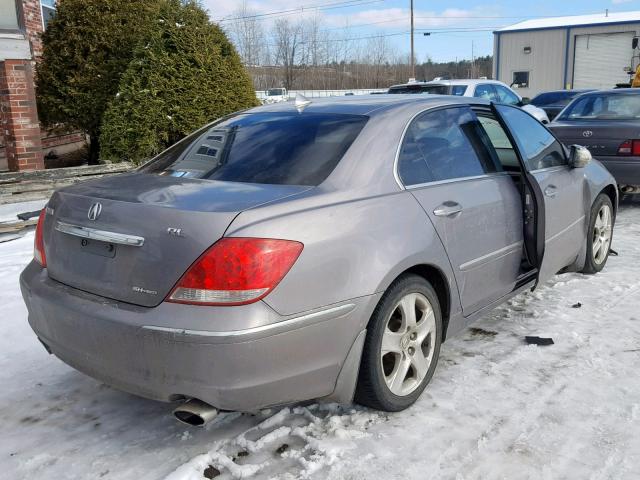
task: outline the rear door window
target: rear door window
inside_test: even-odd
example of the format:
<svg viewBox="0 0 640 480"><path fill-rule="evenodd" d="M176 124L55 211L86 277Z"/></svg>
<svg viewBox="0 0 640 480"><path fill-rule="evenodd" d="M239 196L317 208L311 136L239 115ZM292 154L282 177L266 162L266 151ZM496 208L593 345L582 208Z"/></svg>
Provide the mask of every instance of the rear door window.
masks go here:
<svg viewBox="0 0 640 480"><path fill-rule="evenodd" d="M508 126L520 150L521 154L525 157L525 161L529 170L536 170L567 165L567 161L562 146L548 130L537 120L518 108L504 105L496 105L496 108Z"/></svg>
<svg viewBox="0 0 640 480"><path fill-rule="evenodd" d="M369 117L358 115L307 113L268 113L240 114L213 124L193 134L164 152L141 168L142 172L171 176L237 182L268 184L304 185L317 186L328 177L367 122Z"/></svg>
<svg viewBox="0 0 640 480"><path fill-rule="evenodd" d="M498 158L500 163L505 171L520 171L520 163L518 159L517 154L513 146L506 133L498 121L491 115L487 113L478 114L479 121L483 127Z"/></svg>
<svg viewBox="0 0 640 480"><path fill-rule="evenodd" d="M495 171L499 168L487 147L488 140L475 115L468 107L456 107L445 109L425 112L414 119L406 132L399 155L398 166L399 175L404 185L408 186L431 182L478 176Z"/></svg>

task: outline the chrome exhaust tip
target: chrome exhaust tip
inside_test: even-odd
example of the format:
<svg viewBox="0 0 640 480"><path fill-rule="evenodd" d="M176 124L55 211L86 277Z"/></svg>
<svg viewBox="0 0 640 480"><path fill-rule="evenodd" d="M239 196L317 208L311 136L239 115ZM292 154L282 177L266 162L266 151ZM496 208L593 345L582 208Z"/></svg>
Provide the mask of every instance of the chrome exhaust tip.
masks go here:
<svg viewBox="0 0 640 480"><path fill-rule="evenodd" d="M174 409L173 414L178 421L193 426L203 426L215 418L219 411L214 407L197 399L191 399Z"/></svg>

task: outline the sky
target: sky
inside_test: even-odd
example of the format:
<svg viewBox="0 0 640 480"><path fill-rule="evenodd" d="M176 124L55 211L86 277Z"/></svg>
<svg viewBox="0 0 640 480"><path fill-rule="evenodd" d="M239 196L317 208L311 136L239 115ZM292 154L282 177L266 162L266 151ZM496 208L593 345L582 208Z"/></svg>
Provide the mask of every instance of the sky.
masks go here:
<svg viewBox="0 0 640 480"><path fill-rule="evenodd" d="M414 0L415 33L415 45L416 57L420 62L430 57L435 61L447 61L472 57L472 50L476 57L493 53L493 29L528 19L549 16L581 15L604 12L607 8L612 12L640 10L640 0L447 0ZM217 21L232 18L242 1L246 2L248 8L261 15L260 20L268 27L277 17L294 19L314 13L321 16L327 26L339 32L349 25L349 38L385 34L394 47L405 54L409 52L409 0L202 0L212 19ZM432 32L428 37L423 32Z"/></svg>

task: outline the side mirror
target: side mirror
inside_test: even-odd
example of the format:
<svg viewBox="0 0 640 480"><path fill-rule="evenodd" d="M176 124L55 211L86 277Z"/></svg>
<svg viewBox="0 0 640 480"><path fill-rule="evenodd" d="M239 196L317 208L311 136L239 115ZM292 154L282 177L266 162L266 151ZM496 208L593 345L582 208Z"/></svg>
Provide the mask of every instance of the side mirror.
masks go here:
<svg viewBox="0 0 640 480"><path fill-rule="evenodd" d="M522 106L523 105L527 105L531 103L531 99L528 97L523 97L521 101Z"/></svg>
<svg viewBox="0 0 640 480"><path fill-rule="evenodd" d="M638 49L639 37L634 37L632 40L632 49L634 49L634 51L637 47Z"/></svg>
<svg viewBox="0 0 640 480"><path fill-rule="evenodd" d="M570 148L569 166L572 168L581 168L585 167L590 163L592 159L592 155L590 151L585 147L578 145L572 145Z"/></svg>

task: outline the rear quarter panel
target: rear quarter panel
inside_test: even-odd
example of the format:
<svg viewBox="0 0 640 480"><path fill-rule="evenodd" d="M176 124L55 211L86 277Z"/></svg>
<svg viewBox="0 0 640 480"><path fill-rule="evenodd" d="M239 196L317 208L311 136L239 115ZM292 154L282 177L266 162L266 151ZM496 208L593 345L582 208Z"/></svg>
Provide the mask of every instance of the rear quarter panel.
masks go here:
<svg viewBox="0 0 640 480"><path fill-rule="evenodd" d="M344 192L326 193L242 212L230 227L226 236L247 236L281 238L301 241L305 246L300 257L283 280L265 300L278 314L289 315L351 299L383 292L405 270L419 264L428 264L440 269L446 277L451 295L451 313L458 312L460 307L450 265L441 242L428 218L410 192L399 191L389 194L355 199Z"/></svg>

